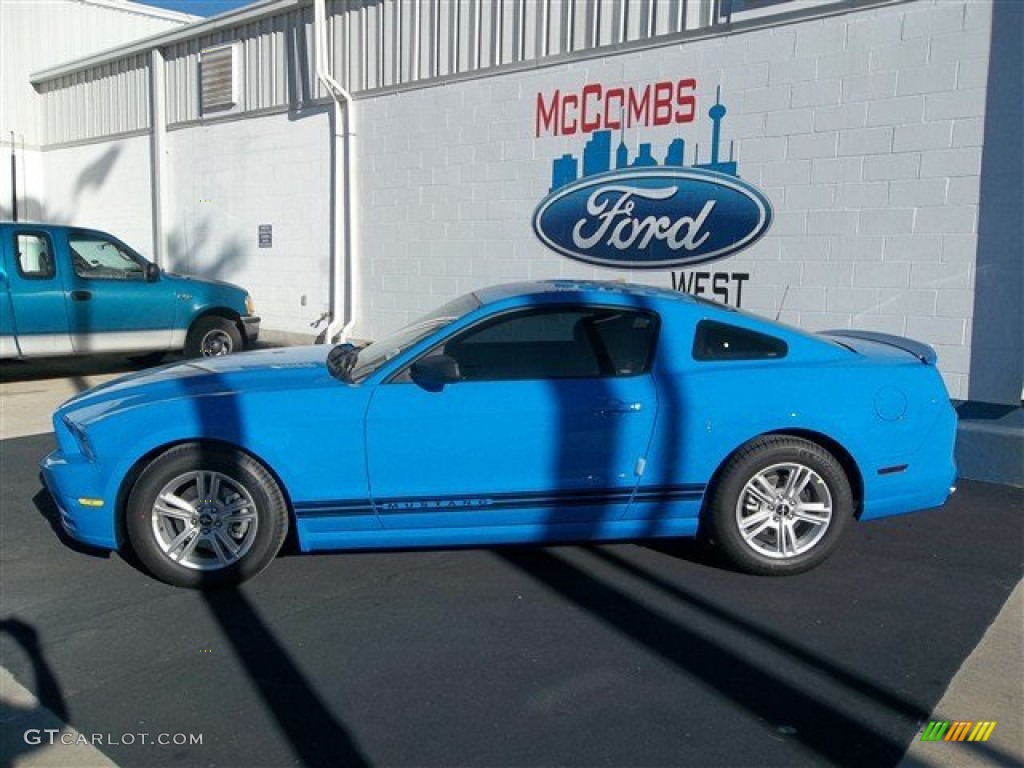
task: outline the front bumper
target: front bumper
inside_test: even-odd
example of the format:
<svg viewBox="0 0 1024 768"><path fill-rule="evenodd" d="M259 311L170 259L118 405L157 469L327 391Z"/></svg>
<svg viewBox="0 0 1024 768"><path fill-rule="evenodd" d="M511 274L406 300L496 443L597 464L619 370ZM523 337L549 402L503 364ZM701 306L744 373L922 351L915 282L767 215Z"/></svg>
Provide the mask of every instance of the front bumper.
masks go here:
<svg viewBox="0 0 1024 768"><path fill-rule="evenodd" d="M58 509L62 526L71 537L83 543L106 549L117 549L115 498L107 498L116 494L106 494L104 481L95 465L83 459L67 459L59 448L46 456L39 464L44 483L54 500Z"/></svg>
<svg viewBox="0 0 1024 768"><path fill-rule="evenodd" d="M259 336L261 318L256 316L245 316L240 318L241 329L243 337L243 341L246 346L251 346L255 344Z"/></svg>

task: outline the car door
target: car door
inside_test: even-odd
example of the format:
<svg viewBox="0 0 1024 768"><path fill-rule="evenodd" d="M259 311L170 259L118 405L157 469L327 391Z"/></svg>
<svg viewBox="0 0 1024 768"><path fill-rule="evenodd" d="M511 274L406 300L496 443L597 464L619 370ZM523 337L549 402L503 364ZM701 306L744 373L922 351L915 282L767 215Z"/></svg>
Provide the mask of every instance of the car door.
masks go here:
<svg viewBox="0 0 1024 768"><path fill-rule="evenodd" d="M49 231L30 227L12 226L4 244L4 277L7 296L1 297L5 316L0 324L0 342L3 356L40 356L69 354L73 352L69 331L69 323L65 303L65 290L55 254L53 238Z"/></svg>
<svg viewBox="0 0 1024 768"><path fill-rule="evenodd" d="M85 230L70 230L68 234L68 249L71 265L71 289L69 293L69 318L72 340L77 352L110 352L152 349L166 349L171 348L177 298L161 281L147 282L145 273L146 261L115 239L101 233Z"/></svg>
<svg viewBox="0 0 1024 768"><path fill-rule="evenodd" d="M649 371L659 322L653 313L613 307L530 307L491 318L455 334L424 357L443 353L457 362L461 378L433 392L414 382L408 367L377 387L368 409L366 427L368 471L373 501L383 527L408 529L436 527L518 526L516 538L538 540L557 535L587 536L587 530L619 519L630 502L652 433L657 410L656 391Z"/></svg>

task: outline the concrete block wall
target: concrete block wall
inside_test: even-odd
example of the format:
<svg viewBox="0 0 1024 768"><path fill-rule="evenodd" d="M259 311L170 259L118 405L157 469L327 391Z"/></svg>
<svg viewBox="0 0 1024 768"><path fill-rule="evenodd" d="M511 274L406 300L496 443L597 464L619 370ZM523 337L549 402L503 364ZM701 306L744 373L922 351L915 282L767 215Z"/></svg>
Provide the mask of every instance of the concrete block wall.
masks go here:
<svg viewBox="0 0 1024 768"><path fill-rule="evenodd" d="M742 292L742 307L813 329L850 326L911 336L936 346L950 395L967 397L976 260L979 191L992 8L989 2L921 0L914 2L542 68L363 99L358 104L360 254L356 335L374 338L464 291L499 281L548 277L619 278L669 287L678 279L667 271L622 272L579 264L544 248L531 230L531 216L551 184L551 161L566 152L580 156L587 136L534 136L537 93L578 92L587 83L640 87L660 80L697 79L698 116L692 124L669 128L631 128L625 138L633 154L638 143L650 141L659 151L678 134L686 139L688 164L698 143L706 160L711 126L707 113L719 84L728 113L721 126L724 142L733 142L739 175L764 190L776 213L768 235L747 251L696 270L750 274Z"/></svg>
<svg viewBox="0 0 1024 768"><path fill-rule="evenodd" d="M300 115L284 114L251 118L168 131L167 140L169 251L170 266L182 272L237 282L251 293L266 330L311 335L317 332L309 325L329 308L331 126L327 110L317 110ZM272 247L259 248L259 226L272 225Z"/></svg>
<svg viewBox="0 0 1024 768"><path fill-rule="evenodd" d="M41 152L45 179L44 202L41 218L47 221L100 229L111 233L149 259L153 257L152 222L152 199L150 177L150 144L148 136L138 136L99 143L48 150Z"/></svg>

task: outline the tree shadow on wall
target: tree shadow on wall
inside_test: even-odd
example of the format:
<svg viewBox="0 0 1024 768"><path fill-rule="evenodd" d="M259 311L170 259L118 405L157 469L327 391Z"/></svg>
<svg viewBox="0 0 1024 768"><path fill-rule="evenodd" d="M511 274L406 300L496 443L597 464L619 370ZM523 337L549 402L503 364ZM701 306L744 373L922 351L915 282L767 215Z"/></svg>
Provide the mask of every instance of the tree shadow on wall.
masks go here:
<svg viewBox="0 0 1024 768"><path fill-rule="evenodd" d="M116 144L111 146L98 157L86 166L79 174L74 185L75 201L86 191L101 188L106 181L122 152L121 144Z"/></svg>
<svg viewBox="0 0 1024 768"><path fill-rule="evenodd" d="M237 235L232 235L225 239L220 239L215 245L212 235L215 226L210 215L204 216L192 227L183 226L172 229L168 236L167 262L164 266L169 271L213 279L224 280L232 279L243 263L246 249L241 238Z"/></svg>

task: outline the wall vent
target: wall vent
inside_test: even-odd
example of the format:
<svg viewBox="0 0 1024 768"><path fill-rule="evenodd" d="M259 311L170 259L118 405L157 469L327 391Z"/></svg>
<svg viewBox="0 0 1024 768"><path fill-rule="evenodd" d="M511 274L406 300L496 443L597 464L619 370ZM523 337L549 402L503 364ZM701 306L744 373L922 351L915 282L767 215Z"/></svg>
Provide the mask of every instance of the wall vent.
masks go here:
<svg viewBox="0 0 1024 768"><path fill-rule="evenodd" d="M200 60L201 100L201 109L203 114L212 112L230 110L238 105L238 64L237 45L231 44L201 50Z"/></svg>

